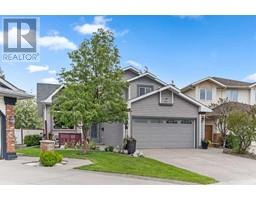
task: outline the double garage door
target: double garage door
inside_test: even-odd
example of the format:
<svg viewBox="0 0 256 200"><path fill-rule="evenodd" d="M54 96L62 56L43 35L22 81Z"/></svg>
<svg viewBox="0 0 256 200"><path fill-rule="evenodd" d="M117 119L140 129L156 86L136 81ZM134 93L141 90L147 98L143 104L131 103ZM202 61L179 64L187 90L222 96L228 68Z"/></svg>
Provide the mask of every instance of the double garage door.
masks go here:
<svg viewBox="0 0 256 200"><path fill-rule="evenodd" d="M132 133L134 137L137 141L137 148L194 148L195 134L195 119L172 119L150 118L133 118L132 129Z"/></svg>

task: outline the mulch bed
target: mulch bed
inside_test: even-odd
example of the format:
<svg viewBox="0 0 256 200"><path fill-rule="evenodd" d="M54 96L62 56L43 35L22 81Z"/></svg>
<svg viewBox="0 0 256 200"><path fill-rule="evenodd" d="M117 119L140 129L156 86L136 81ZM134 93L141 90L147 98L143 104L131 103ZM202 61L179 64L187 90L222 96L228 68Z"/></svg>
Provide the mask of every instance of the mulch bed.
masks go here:
<svg viewBox="0 0 256 200"><path fill-rule="evenodd" d="M244 154L239 154L235 152L234 152L230 149L225 148L224 150L223 148L223 153L230 154L231 155L238 156L242 157L256 160L256 155L251 153L248 153L248 152Z"/></svg>

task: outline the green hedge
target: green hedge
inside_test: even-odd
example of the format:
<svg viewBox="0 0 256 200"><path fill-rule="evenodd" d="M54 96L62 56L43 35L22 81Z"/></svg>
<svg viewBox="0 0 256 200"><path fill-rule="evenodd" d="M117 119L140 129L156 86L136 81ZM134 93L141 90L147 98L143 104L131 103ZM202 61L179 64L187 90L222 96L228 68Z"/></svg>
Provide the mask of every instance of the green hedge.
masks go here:
<svg viewBox="0 0 256 200"><path fill-rule="evenodd" d="M42 137L39 135L28 135L24 137L24 144L29 147L30 146L35 146L40 145L40 140L42 140Z"/></svg>

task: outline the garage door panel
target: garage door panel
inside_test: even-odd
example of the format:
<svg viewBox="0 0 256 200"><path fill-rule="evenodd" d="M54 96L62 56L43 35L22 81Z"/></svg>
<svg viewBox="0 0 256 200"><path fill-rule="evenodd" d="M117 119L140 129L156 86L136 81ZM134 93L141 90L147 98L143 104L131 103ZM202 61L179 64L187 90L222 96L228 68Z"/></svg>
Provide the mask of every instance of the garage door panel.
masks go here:
<svg viewBox="0 0 256 200"><path fill-rule="evenodd" d="M181 120L177 120L178 124L166 123L166 119L160 119L161 123L151 123L151 121L155 121L157 119L148 119L145 124L145 119L133 119L133 134L137 142L137 147L140 148L194 148L194 126L195 120L188 120L193 123L187 124L181 123Z"/></svg>

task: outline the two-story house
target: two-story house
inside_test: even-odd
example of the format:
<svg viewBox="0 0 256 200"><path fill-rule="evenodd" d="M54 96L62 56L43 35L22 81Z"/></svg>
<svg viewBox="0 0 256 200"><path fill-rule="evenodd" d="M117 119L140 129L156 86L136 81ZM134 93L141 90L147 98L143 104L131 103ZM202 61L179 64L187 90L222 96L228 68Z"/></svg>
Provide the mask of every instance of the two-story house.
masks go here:
<svg viewBox="0 0 256 200"><path fill-rule="evenodd" d="M124 98L126 99L128 108L128 124L112 123L105 123L93 125L90 131L90 137L98 143L109 145L121 145L125 137L134 137L137 141L137 148L195 148L199 146L201 139L204 135L204 114L212 110L201 103L186 95L173 85L169 85L148 71L143 72L133 67L128 67L124 69L124 78L129 84L128 90L124 92ZM58 93L64 87L60 85L44 84L38 83L37 88L37 98L40 114L44 117L45 125L45 130L47 134L52 133L62 143L70 138L74 139L82 132L78 127L66 127L56 122L51 115L50 110L51 105Z"/></svg>
<svg viewBox="0 0 256 200"><path fill-rule="evenodd" d="M256 83L251 83L247 82L228 79L216 77L207 77L191 84L181 89L183 93L193 98L203 104L209 106L218 103L219 99L227 99L234 108L241 109L247 109L249 105L254 105L256 102ZM205 138L217 143L220 138L219 132L216 126L216 121L217 119L214 112L206 115Z"/></svg>

